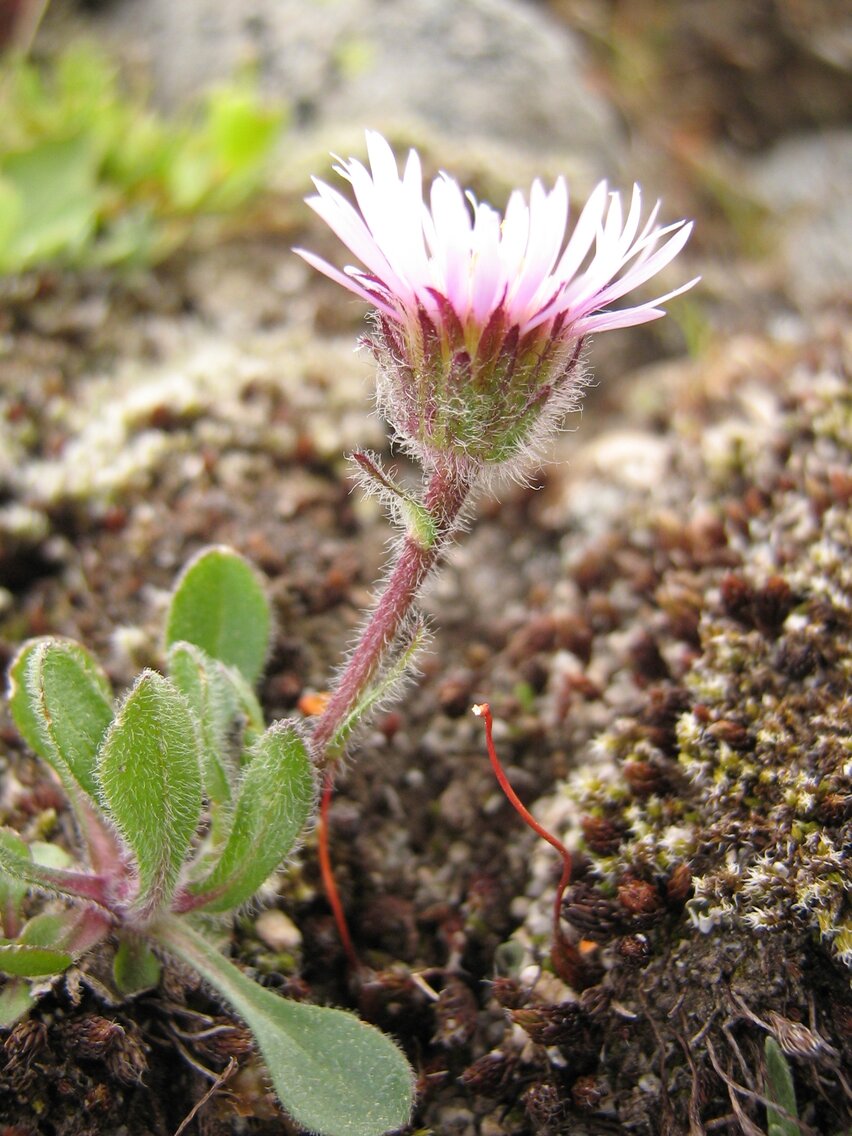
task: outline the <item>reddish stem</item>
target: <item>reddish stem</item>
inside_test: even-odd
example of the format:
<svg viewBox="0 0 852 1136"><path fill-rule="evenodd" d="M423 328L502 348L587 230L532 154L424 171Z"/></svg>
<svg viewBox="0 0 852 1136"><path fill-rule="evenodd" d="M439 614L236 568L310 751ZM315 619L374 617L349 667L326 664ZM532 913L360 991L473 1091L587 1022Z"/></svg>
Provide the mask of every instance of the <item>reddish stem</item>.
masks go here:
<svg viewBox="0 0 852 1136"><path fill-rule="evenodd" d="M364 692L368 689L379 671L387 650L397 638L427 577L438 562L448 542L473 483L471 472L448 462L446 467L434 469L422 501L434 525L434 538L427 547L411 533L406 535L396 563L329 700L312 733L312 741L317 760L324 764L332 756L327 753L337 731Z"/></svg>
<svg viewBox="0 0 852 1136"><path fill-rule="evenodd" d="M395 565L328 702L311 733L315 760L325 772L318 824L318 851L323 885L349 964L356 970L360 967L334 877L329 848L328 814L333 790L336 754L329 750L340 727L379 673L388 648L395 642L412 610L418 594L427 577L439 561L455 527L474 480L471 471L453 462L447 462L446 466L434 469L425 491L423 502L433 524L433 538L427 546L412 531L406 535Z"/></svg>
<svg viewBox="0 0 852 1136"><path fill-rule="evenodd" d="M486 743L490 763L502 790L513 807L529 827L540 837L550 844L561 857L563 867L553 906L553 919L554 941L562 945L564 936L561 927L561 909L565 891L571 880L572 872L572 856L566 847L537 821L520 800L509 782L497 755L493 739L493 722L489 704L484 703L473 706L473 713L483 718L485 723Z"/></svg>
<svg viewBox="0 0 852 1136"><path fill-rule="evenodd" d="M328 901L331 907L338 933L349 964L353 971L359 970L361 965L354 947L343 907L335 880L329 852L329 814L333 788L333 771L330 767L326 773L321 798L318 822L318 855L323 886Z"/></svg>

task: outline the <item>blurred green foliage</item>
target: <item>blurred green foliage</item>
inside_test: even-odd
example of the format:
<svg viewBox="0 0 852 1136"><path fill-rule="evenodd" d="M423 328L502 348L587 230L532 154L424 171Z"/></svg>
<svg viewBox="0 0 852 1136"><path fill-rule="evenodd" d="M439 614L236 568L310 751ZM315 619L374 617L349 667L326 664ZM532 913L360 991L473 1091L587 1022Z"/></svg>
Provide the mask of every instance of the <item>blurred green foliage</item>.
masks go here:
<svg viewBox="0 0 852 1136"><path fill-rule="evenodd" d="M77 44L70 47L43 68L23 59L6 63L0 82L0 273L12 273L49 264L75 267L155 263L186 240L199 216L231 212L244 204L263 186L269 161L286 121L285 110L266 106L249 83L238 83L212 91L195 113L170 120L154 112L140 94L125 90L118 79L116 65L95 47Z"/></svg>

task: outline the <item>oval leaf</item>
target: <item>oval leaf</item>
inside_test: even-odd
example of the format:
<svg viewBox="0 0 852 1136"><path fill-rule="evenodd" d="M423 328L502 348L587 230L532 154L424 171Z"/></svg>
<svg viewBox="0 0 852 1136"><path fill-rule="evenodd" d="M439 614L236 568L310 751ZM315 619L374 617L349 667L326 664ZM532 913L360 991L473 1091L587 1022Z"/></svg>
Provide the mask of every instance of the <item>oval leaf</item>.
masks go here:
<svg viewBox="0 0 852 1136"><path fill-rule="evenodd" d="M29 849L25 844L21 853L21 840L9 830L0 829L0 872L18 882L20 888L41 890L70 898L87 901L100 906L105 906L107 902L105 882L101 876L93 873L71 871L36 862L31 857Z"/></svg>
<svg viewBox="0 0 852 1136"><path fill-rule="evenodd" d="M160 963L147 943L137 937L127 934L120 939L113 965L113 976L117 987L122 995L129 997L154 988L158 985L161 973Z"/></svg>
<svg viewBox="0 0 852 1136"><path fill-rule="evenodd" d="M0 927L9 938L17 931L17 922L21 915L21 904L29 889L30 884L15 871L9 872L8 867L22 866L28 869L31 856L29 847L16 833L8 829L0 829ZM11 921L15 925L12 927L5 925Z"/></svg>
<svg viewBox="0 0 852 1136"><path fill-rule="evenodd" d="M254 746L244 773L227 842L216 866L207 878L190 889L193 894L212 896L203 905L204 910L215 912L227 911L250 899L291 850L312 811L315 798L315 784L313 767L304 741L294 722L282 721L272 725Z"/></svg>
<svg viewBox="0 0 852 1136"><path fill-rule="evenodd" d="M0 994L0 1029L9 1029L32 1009L36 1001L35 997L31 992L29 984L21 979L13 979L5 984Z"/></svg>
<svg viewBox="0 0 852 1136"><path fill-rule="evenodd" d="M252 690L240 672L212 657L196 645L181 640L170 647L168 662L169 677L184 696L199 720L202 748L202 765L205 793L215 805L230 801L233 783L239 766L236 756L244 744L252 743L264 730L263 712Z"/></svg>
<svg viewBox="0 0 852 1136"><path fill-rule="evenodd" d="M38 946L30 946L4 940L0 940L0 972L19 977L38 977L61 973L69 967L73 960L70 954L62 951L48 949Z"/></svg>
<svg viewBox="0 0 852 1136"><path fill-rule="evenodd" d="M79 787L91 798L98 798L95 771L97 749L113 717L112 695L108 681L95 659L81 645L69 640L47 638L30 641L19 652L10 669L10 708L17 727L27 743L57 773L73 800Z"/></svg>
<svg viewBox="0 0 852 1136"><path fill-rule="evenodd" d="M203 783L205 794L214 806L226 803L231 799L231 783L235 771L229 758L233 732L238 713L235 697L216 668L222 666L195 645L179 641L170 648L168 660L169 677L186 700L199 722Z"/></svg>
<svg viewBox="0 0 852 1136"><path fill-rule="evenodd" d="M271 632L271 613L262 584L255 570L241 557L230 549L218 547L203 552L188 565L178 582L170 607L166 631L167 647L182 640L198 645L211 657L237 669L253 687L266 662Z"/></svg>
<svg viewBox="0 0 852 1136"><path fill-rule="evenodd" d="M104 740L99 758L98 775L104 803L117 829L135 856L140 884L135 907L144 914L151 913L168 903L200 818L202 802L198 736L194 718L184 698L167 679L149 670L143 673L122 706Z"/></svg>
<svg viewBox="0 0 852 1136"><path fill-rule="evenodd" d="M413 1074L402 1052L390 1038L346 1012L287 1000L255 984L182 920L170 917L153 930L161 944L197 971L245 1021L254 1036L282 1104L300 1126L324 1136L378 1136L404 1126L409 1120L413 1096Z"/></svg>

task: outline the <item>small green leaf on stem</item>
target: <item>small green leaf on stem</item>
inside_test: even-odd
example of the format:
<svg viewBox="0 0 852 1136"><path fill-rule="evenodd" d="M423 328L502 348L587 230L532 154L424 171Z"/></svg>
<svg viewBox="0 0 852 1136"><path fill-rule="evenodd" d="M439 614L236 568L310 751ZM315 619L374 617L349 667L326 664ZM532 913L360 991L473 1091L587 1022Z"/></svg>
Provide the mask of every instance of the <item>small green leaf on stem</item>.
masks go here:
<svg viewBox="0 0 852 1136"><path fill-rule="evenodd" d="M143 673L122 706L104 740L99 759L98 774L103 800L119 833L135 856L140 884L135 907L145 917L169 902L200 819L202 801L199 744L196 723L185 699L168 680L150 670Z"/></svg>
<svg viewBox="0 0 852 1136"><path fill-rule="evenodd" d="M369 453L359 451L351 455L368 479L364 481L365 488L378 490L379 494L388 502L392 518L406 527L410 535L422 549L429 550L434 546L438 538L438 528L435 519L427 507L401 486L390 476L375 456Z"/></svg>
<svg viewBox="0 0 852 1136"><path fill-rule="evenodd" d="M354 730L382 704L390 700L398 687L410 674L415 664L415 658L427 640L428 633L424 620L418 619L391 661L381 672L376 682L365 689L341 723L330 742L328 748L331 754L340 753Z"/></svg>
<svg viewBox="0 0 852 1136"><path fill-rule="evenodd" d="M291 851L312 810L315 797L314 773L305 743L294 722L282 721L272 725L255 745L245 769L227 842L217 864L208 877L191 888L205 911L223 912L234 908L251 898L266 879Z"/></svg>
<svg viewBox="0 0 852 1136"><path fill-rule="evenodd" d="M229 548L217 547L203 552L188 565L179 580L169 610L166 633L167 647L181 640L200 646L211 657L237 669L253 687L265 666L271 632L271 613L262 584L255 570L241 557Z"/></svg>
<svg viewBox="0 0 852 1136"><path fill-rule="evenodd" d="M344 1011L289 1001L255 984L182 920L167 916L151 930L162 946L198 972L249 1026L267 1066L272 1082L284 1107L300 1126L324 1136L379 1136L407 1124L412 1106L413 1076L404 1056L391 1039Z"/></svg>

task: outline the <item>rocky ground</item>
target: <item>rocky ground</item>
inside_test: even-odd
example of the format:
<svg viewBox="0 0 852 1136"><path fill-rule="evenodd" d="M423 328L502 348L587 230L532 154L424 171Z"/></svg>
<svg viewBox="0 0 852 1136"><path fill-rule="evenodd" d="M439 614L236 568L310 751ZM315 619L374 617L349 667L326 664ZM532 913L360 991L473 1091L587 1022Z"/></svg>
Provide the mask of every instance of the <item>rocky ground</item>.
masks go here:
<svg viewBox="0 0 852 1136"><path fill-rule="evenodd" d="M0 657L32 634L70 634L98 653L118 687L158 662L166 592L190 555L212 541L234 545L266 572L279 626L262 694L269 717L298 713L323 688L359 622L386 554L387 521L355 492L344 452L364 446L388 452L383 425L370 414L370 361L352 352L363 313L291 257L292 243L323 244L298 202L327 147L349 152L366 117L491 195L565 164L584 188L599 175L648 177L674 211L698 216L691 256L705 283L658 326L601 338L588 352L600 384L528 486L507 485L480 503L478 519L424 599L436 633L419 682L359 740L332 812L333 861L365 974L348 975L309 845L262 912L247 913L234 929L233 955L271 987L354 1008L401 1040L419 1075L419 1106L410 1131L455 1136L766 1131L764 1038L775 1036L794 1071L801 1131L838 1136L850 1126L850 686L852 622L848 268L838 254L851 222L837 188L850 155L849 131L827 94L846 83L828 2L803 23L795 5L771 4L745 28L732 5L637 6L498 1L417 5L323 5L321 21L300 23L296 6L254 3L236 27L236 7L148 2L88 15L100 36L132 42L137 66L152 59L163 99L177 98L213 65L230 66L255 35L268 47L267 80L289 90L303 120L281 165L278 199L236 238L188 250L156 270L131 277L43 273L4 282L0 371ZM179 974L132 1004L116 1000L105 951L55 984L0 1049L0 1130L17 1135L174 1134L233 1054L241 1070L216 1089L183 1131L211 1134L287 1132L240 1027ZM518 794L576 853L561 926L576 951L551 964L549 914L559 863L509 809L492 778L473 701L491 702L499 751ZM61 799L2 719L3 824L59 839L70 835ZM169 56L177 21L193 40L202 61ZM391 46L403 25L412 39L404 76ZM463 81L472 92L452 105L428 94Z"/></svg>

